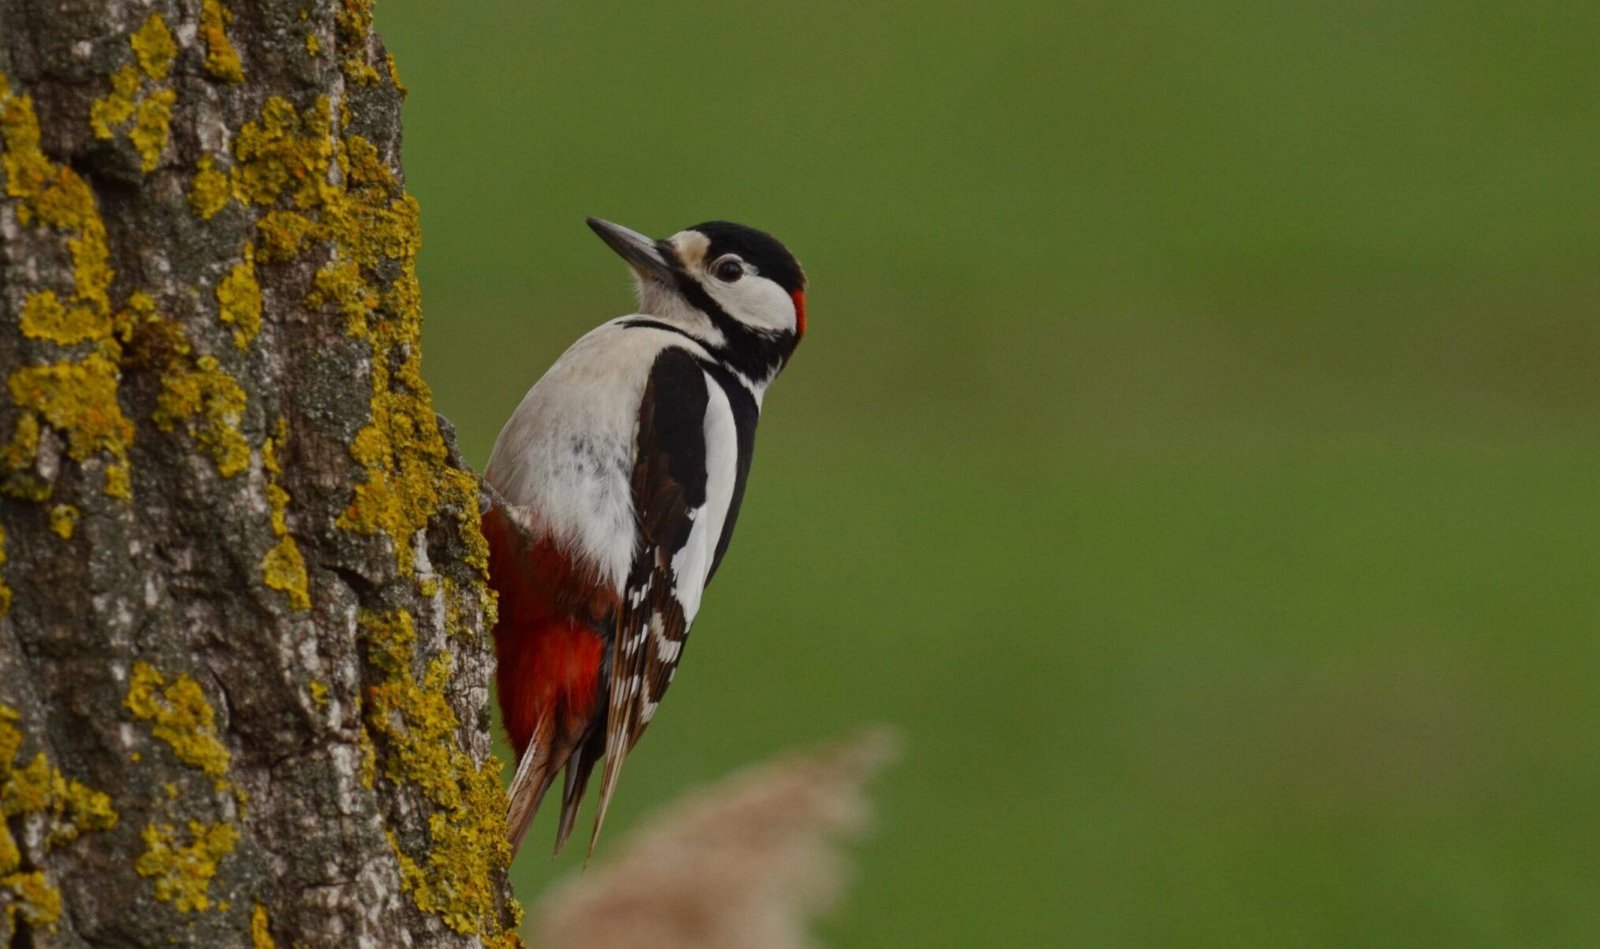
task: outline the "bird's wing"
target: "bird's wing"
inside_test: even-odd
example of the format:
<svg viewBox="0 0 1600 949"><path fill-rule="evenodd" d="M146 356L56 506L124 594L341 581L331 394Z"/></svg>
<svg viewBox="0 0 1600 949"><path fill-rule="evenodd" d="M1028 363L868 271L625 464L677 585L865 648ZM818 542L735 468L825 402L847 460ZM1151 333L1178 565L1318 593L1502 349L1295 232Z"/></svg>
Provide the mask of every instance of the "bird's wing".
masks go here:
<svg viewBox="0 0 1600 949"><path fill-rule="evenodd" d="M631 493L639 519L639 541L623 594L608 678L610 688L605 741L605 763L590 850L596 840L625 757L646 727L673 676L704 584L708 556L678 557L686 549L715 543L695 531L697 517L704 517L707 504L707 423L708 383L703 369L686 350L671 346L656 357L641 404Z"/></svg>

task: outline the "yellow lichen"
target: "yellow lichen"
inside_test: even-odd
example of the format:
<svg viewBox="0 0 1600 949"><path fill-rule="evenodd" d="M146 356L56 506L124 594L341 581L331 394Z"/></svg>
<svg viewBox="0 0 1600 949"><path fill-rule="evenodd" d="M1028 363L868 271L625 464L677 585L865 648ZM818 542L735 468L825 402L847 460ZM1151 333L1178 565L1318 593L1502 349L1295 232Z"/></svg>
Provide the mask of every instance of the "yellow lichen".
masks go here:
<svg viewBox="0 0 1600 949"><path fill-rule="evenodd" d="M172 109L177 95L173 89L164 89L152 93L139 103L133 127L129 134L132 143L141 156L141 170L147 172L153 170L159 163L160 154L168 142Z"/></svg>
<svg viewBox="0 0 1600 949"><path fill-rule="evenodd" d="M189 844L182 843L177 829L170 825L149 824L141 833L146 849L135 861L135 870L142 876L153 879L154 896L159 900L172 903L180 912L208 911L213 904L209 896L210 883L217 873L219 861L233 851L238 838L238 831L227 822L211 823L192 820L188 822Z"/></svg>
<svg viewBox="0 0 1600 949"><path fill-rule="evenodd" d="M13 400L18 407L35 412L44 421L67 434L69 455L79 461L98 451L105 451L120 457L133 437L132 425L122 414L116 398L118 371L115 364L97 353L76 362L66 362L41 366L26 366L13 373L8 383Z"/></svg>
<svg viewBox="0 0 1600 949"><path fill-rule="evenodd" d="M11 819L22 816L42 816L44 820L43 847L46 851L73 842L83 833L112 828L118 820L109 797L61 774L40 751L25 766L16 766L24 735L16 724L21 718L15 710L0 703L0 890L8 891L11 898L4 907L7 923L14 927L18 915L30 926L51 926L60 917L60 894L41 871L21 872L22 852L8 825Z"/></svg>
<svg viewBox="0 0 1600 949"><path fill-rule="evenodd" d="M377 751L367 731L363 730L358 737L358 744L361 754L359 774L363 787L369 790L374 789L377 778Z"/></svg>
<svg viewBox="0 0 1600 949"><path fill-rule="evenodd" d="M124 343L144 344L142 336L158 329L163 337L163 345L175 346L182 337L180 328L175 324L166 322L158 311L154 298L144 291L134 291L128 297L123 307L113 315L114 335ZM128 361L137 362L142 361L136 357Z"/></svg>
<svg viewBox="0 0 1600 949"><path fill-rule="evenodd" d="M0 136L5 140L4 161L7 196L19 199L18 219L23 225L41 224L69 234L68 246L74 263L75 297L98 312L109 312L109 288L112 277L104 225L98 214L92 189L72 169L49 161L40 148L40 129L30 96L12 94L4 76L0 74Z"/></svg>
<svg viewBox="0 0 1600 949"><path fill-rule="evenodd" d="M400 80L396 58L392 52L388 52L385 57L387 69L391 83L403 98L408 95L408 90L404 84Z"/></svg>
<svg viewBox="0 0 1600 949"><path fill-rule="evenodd" d="M42 870L22 873L12 873L0 879L0 886L9 891L18 902L5 906L8 928L14 928L17 916L29 926L53 928L59 919L61 911L61 897L58 889L49 883Z"/></svg>
<svg viewBox="0 0 1600 949"><path fill-rule="evenodd" d="M375 85L380 79L378 72L366 59L368 38L372 25L373 0L344 0L335 15L339 41L346 54L340 65L348 81L361 85Z"/></svg>
<svg viewBox="0 0 1600 949"><path fill-rule="evenodd" d="M403 189L376 146L356 136L334 137L328 99L299 111L285 99L271 98L235 138L231 179L235 199L266 211L258 220L255 249L260 261L300 260L315 246L318 268L307 304L336 311L349 334L370 345L371 415L349 446L364 475L338 522L344 529L385 539L391 545L397 572L416 581L413 539L436 518L452 511L480 580L447 589L457 627L471 596L486 607L490 595L481 579L488 553L476 523L477 484L471 475L451 467L420 364L420 297L413 263L420 243L417 204ZM459 745L460 725L446 697L453 661L444 653L417 666L415 631L408 613L363 613L361 624L366 654L381 678L362 692L361 778L369 787L379 779L415 785L433 807L426 847L409 852L396 842L404 880L415 903L459 931L476 933L492 944L508 936L498 914L493 881L509 860L498 762L476 763ZM365 55L370 5L351 1L338 16L340 56ZM278 482L275 453L282 432L262 448L274 532L287 538L287 494ZM325 690L309 687L314 703L326 697Z"/></svg>
<svg viewBox="0 0 1600 949"><path fill-rule="evenodd" d="M0 821L0 875L8 874L14 871L20 866L21 854L16 842L9 829L4 823Z"/></svg>
<svg viewBox="0 0 1600 949"><path fill-rule="evenodd" d="M40 431L37 415L23 414L18 419L11 439L0 448L0 464L6 473L5 480L0 483L0 490L9 496L23 500L40 501L48 499L51 493L51 485L31 473L38 450Z"/></svg>
<svg viewBox="0 0 1600 949"><path fill-rule="evenodd" d="M336 305L351 335L372 339L372 420L353 440L350 451L367 475L338 521L341 527L360 533L385 535L392 543L398 569L409 575L415 563L411 540L446 503L456 509L475 562L486 561L486 549L476 525L476 485L471 476L446 465L446 452L420 366L420 299L413 265L421 235L418 210L370 142L352 134L332 145L327 99L299 114L288 101L275 97L265 102L258 120L246 123L235 143L234 194L247 203L271 206L285 200L292 208L276 207L257 223L262 259L283 260L299 255L311 242L331 242L335 257L316 272L308 306ZM370 5L348 2L338 16L342 38L364 37L370 25ZM384 282L376 272L398 261L400 273ZM335 160L344 172L341 188L329 172Z"/></svg>
<svg viewBox="0 0 1600 949"><path fill-rule="evenodd" d="M292 608L302 610L310 608L309 579L303 557L295 540L288 532L287 511L290 495L279 483L281 468L276 457L276 450L286 437L286 421L280 418L275 437L265 440L262 449L263 465L267 474L267 485L265 491L271 513L271 528L280 541L265 555L262 563L263 581L268 587L286 593Z"/></svg>
<svg viewBox="0 0 1600 949"><path fill-rule="evenodd" d="M276 452L287 439L287 418L280 417L277 421L273 434L264 440L262 448L263 467L268 474L270 483L276 484L276 478L282 474L282 467ZM281 510L275 510L275 526L282 527L279 517ZM285 492L283 501L287 502L287 496Z"/></svg>
<svg viewBox="0 0 1600 949"><path fill-rule="evenodd" d="M285 536L270 549L262 561L263 581L268 587L284 592L288 595L291 607L298 610L308 609L311 603L308 591L308 578L303 557L293 538Z"/></svg>
<svg viewBox="0 0 1600 949"><path fill-rule="evenodd" d="M342 261L329 264L317 272L313 280L314 291L306 299L307 306L318 308L332 302L346 318L347 332L354 336L365 336L369 318L380 303L379 294L365 280L358 265L353 261Z"/></svg>
<svg viewBox="0 0 1600 949"><path fill-rule="evenodd" d="M306 36L305 47L308 55L314 57L320 54L321 50L321 43L316 33L310 33Z"/></svg>
<svg viewBox="0 0 1600 949"><path fill-rule="evenodd" d="M482 629L492 629L497 623L497 599L493 590L488 590L486 597L481 585L469 583L464 585L446 576L442 584L446 607L446 630L452 637L474 643L482 633L477 625L468 621L467 610L481 611ZM469 542L468 558L474 556Z"/></svg>
<svg viewBox="0 0 1600 949"><path fill-rule="evenodd" d="M51 530L63 539L70 539L74 534L81 512L75 507L68 504L57 504L51 508L49 517Z"/></svg>
<svg viewBox="0 0 1600 949"><path fill-rule="evenodd" d="M363 708L366 730L381 739L381 773L388 781L415 784L436 807L429 819L429 844L420 855L408 854L392 834L390 839L400 865L403 882L418 907L437 916L454 930L493 938L505 934L496 910L494 871L507 865L511 852L506 837L504 792L499 777L500 763L491 757L478 767L460 747L456 737L460 724L446 697L452 662L447 652L433 657L419 681L414 670L416 634L410 615L402 611L386 613L363 612L359 623L369 659L383 678L368 688Z"/></svg>
<svg viewBox="0 0 1600 949"><path fill-rule="evenodd" d="M113 480L118 469L126 478L127 450L133 439L133 425L123 414L117 399L119 373L116 364L99 353L93 353L80 360L19 368L10 375L8 386L15 404L66 435L68 455L75 460L82 461L97 453L108 453L113 459L107 470L106 493L116 495L119 487Z"/></svg>
<svg viewBox="0 0 1600 949"><path fill-rule="evenodd" d="M130 467L125 463L108 465L105 478L104 493L109 496L125 500L130 499L132 494Z"/></svg>
<svg viewBox="0 0 1600 949"><path fill-rule="evenodd" d="M244 350L260 330L262 310L261 290L255 274L253 245L246 243L241 260L219 284L216 291L221 321L237 327L233 338L237 347Z"/></svg>
<svg viewBox="0 0 1600 949"><path fill-rule="evenodd" d="M28 295L23 305L20 324L23 333L30 338L49 341L64 346L106 338L111 331L109 315L82 305L69 307L62 303L53 290L41 290Z"/></svg>
<svg viewBox="0 0 1600 949"><path fill-rule="evenodd" d="M207 155L201 157L197 165L197 170L189 192L189 202L194 211L203 219L208 220L221 210L231 197L231 185L227 175L217 169L212 156Z"/></svg>
<svg viewBox="0 0 1600 949"><path fill-rule="evenodd" d="M270 477L265 493L268 500L271 513L271 526L276 536L285 536L288 532L286 511L290 496L276 481L274 472Z"/></svg>
<svg viewBox="0 0 1600 949"><path fill-rule="evenodd" d="M236 475L249 465L250 447L239 426L247 406L247 395L237 380L223 369L214 355L197 355L181 325L157 313L154 302L146 293L131 293L127 309L117 317L126 328L129 348L128 361L156 370L162 383L151 418L163 431L172 432L181 427L200 449L211 457L219 473L225 477Z"/></svg>
<svg viewBox="0 0 1600 949"><path fill-rule="evenodd" d="M268 912L264 905L257 903L252 913L251 930L252 949L276 949L276 943L270 932L270 924Z"/></svg>
<svg viewBox="0 0 1600 949"><path fill-rule="evenodd" d="M187 674L179 673L168 685L162 673L143 661L134 663L129 688L124 704L136 719L153 723L152 734L170 746L179 760L197 768L212 778L222 779L230 767L231 758L216 729L214 711L199 684Z"/></svg>
<svg viewBox="0 0 1600 949"><path fill-rule="evenodd" d="M149 172L156 167L169 138L171 115L176 99L176 92L170 87L157 87L156 83L167 79L177 52L177 45L160 14L152 14L130 38L130 44L139 65L126 64L111 76L111 91L92 103L90 109L90 126L97 138L108 140L132 120L128 131L129 141L140 156L142 171Z"/></svg>
<svg viewBox="0 0 1600 949"><path fill-rule="evenodd" d="M284 210L274 210L262 216L257 222L258 237L261 242L261 256L264 261L283 261L297 257L318 231L316 223L302 213Z"/></svg>
<svg viewBox="0 0 1600 949"><path fill-rule="evenodd" d="M136 107L135 98L140 88L141 80L138 68L130 63L119 69L111 78L112 86L111 92L91 103L90 114L91 128L98 139L109 140L114 137L116 128L126 123L133 115Z"/></svg>
<svg viewBox="0 0 1600 949"><path fill-rule="evenodd" d="M144 73L153 81L167 78L178 50L175 42L161 15L157 13L151 15L129 40Z"/></svg>
<svg viewBox="0 0 1600 949"><path fill-rule="evenodd" d="M351 185L350 196L335 209L333 228L338 246L349 248L348 257L365 268L393 258L402 261L401 273L381 294L378 301L388 320L360 319L366 300L349 281L350 271L337 274L327 268L319 275L319 291L339 302L354 335L370 337L373 347L371 422L352 440L351 453L368 473L338 523L359 533L382 533L391 539L400 571L409 574L413 567L412 539L447 502L461 512L476 511L476 487L470 476L446 464L446 450L432 408L431 393L422 378L420 360L420 309L414 267L419 232L415 201L402 193L370 144L355 136L348 136L344 155ZM472 543L482 543L475 525L467 526L463 516L463 535Z"/></svg>
<svg viewBox="0 0 1600 949"><path fill-rule="evenodd" d="M215 356L203 355L189 364L180 360L162 376L162 386L152 418L163 431L172 431L181 424L197 445L211 456L220 474L227 478L245 470L249 461L249 445L238 426L246 407L246 394L236 379L221 369Z"/></svg>
<svg viewBox="0 0 1600 949"><path fill-rule="evenodd" d="M6 195L17 200L17 221L25 226L48 227L64 235L73 264L74 287L72 303L56 300L66 312L59 325L51 327L52 306L39 303L29 321L36 331L69 339L109 343L109 290L112 279L106 233L91 189L73 169L50 161L42 152L39 124L30 96L13 94L5 77L0 74L0 135L5 141L0 160L6 175ZM133 427L123 415L116 398L119 372L105 351L75 361L20 367L8 377L8 386L22 411L10 442L0 452L8 472L3 486L10 495L39 501L50 496L51 486L29 473L36 455L41 422L55 427L67 435L69 456L79 463L100 452L111 455L106 471L105 492L123 498L131 494L126 453L133 436Z"/></svg>
<svg viewBox="0 0 1600 949"><path fill-rule="evenodd" d="M308 684L308 691L314 703L319 709L326 708L328 701L328 686L324 683L318 680L311 680Z"/></svg>
<svg viewBox="0 0 1600 949"><path fill-rule="evenodd" d="M208 52L203 66L210 75L231 83L243 82L243 70L239 55L226 34L226 27L231 21L233 15L216 0L202 0L200 26L200 35Z"/></svg>
<svg viewBox="0 0 1600 949"><path fill-rule="evenodd" d="M318 203L333 156L329 101L324 97L302 117L288 100L274 95L264 103L259 120L246 122L235 139L235 194L242 202L263 206L272 205L285 195L299 208L310 208Z"/></svg>

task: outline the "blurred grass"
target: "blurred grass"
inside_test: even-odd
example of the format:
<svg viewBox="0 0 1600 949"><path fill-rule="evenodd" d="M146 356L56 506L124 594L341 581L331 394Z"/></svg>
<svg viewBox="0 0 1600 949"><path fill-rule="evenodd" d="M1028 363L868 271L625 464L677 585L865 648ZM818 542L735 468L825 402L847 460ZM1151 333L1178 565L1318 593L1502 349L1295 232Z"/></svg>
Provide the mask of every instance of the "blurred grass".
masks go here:
<svg viewBox="0 0 1600 949"><path fill-rule="evenodd" d="M884 783L881 832L862 849L859 887L826 934L841 945L1588 945L1600 934L1597 798L1600 652L1600 419L1600 124L1594 121L1600 6L1566 3L1257 4L1041 3L614 5L491 2L467 7L385 0L378 20L408 82L407 176L424 209L427 376L476 464L522 392L573 337L630 305L624 269L581 225L593 213L660 235L711 216L744 220L777 232L808 266L812 333L770 399L739 537L703 613L671 703L630 762L611 827L741 763L878 718L908 730L909 760ZM526 895L579 864L544 859L544 820L516 868Z"/></svg>

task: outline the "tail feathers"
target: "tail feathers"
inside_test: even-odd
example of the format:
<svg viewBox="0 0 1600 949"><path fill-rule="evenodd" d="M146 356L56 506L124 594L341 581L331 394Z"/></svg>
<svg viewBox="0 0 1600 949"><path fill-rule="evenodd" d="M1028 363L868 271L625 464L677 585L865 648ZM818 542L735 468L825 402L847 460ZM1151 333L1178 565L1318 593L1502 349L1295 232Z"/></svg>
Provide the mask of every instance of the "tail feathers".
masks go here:
<svg viewBox="0 0 1600 949"><path fill-rule="evenodd" d="M554 748L546 736L536 735L524 751L508 793L509 805L507 819L509 840L514 854L518 848L562 762L553 754Z"/></svg>
<svg viewBox="0 0 1600 949"><path fill-rule="evenodd" d="M565 776L558 833L554 851L558 855L570 836L592 771L605 751L606 730L603 721L578 734L548 736L542 728L529 744L523 755L509 790L508 835L515 854L556 775L565 767Z"/></svg>
<svg viewBox="0 0 1600 949"><path fill-rule="evenodd" d="M632 746L625 728L620 730L612 729L608 730L605 766L603 770L594 824L586 858L592 857L625 759Z"/></svg>
<svg viewBox="0 0 1600 949"><path fill-rule="evenodd" d="M593 770L603 756L605 760L594 824L585 860L592 857L631 742L624 735L616 748L608 749L608 731L602 726L593 728L578 740L552 740L544 734L536 734L523 754L509 790L508 836L515 854L556 775L564 766L566 770L558 829L554 852L558 855L570 837Z"/></svg>
<svg viewBox="0 0 1600 949"><path fill-rule="evenodd" d="M592 770L603 754L605 730L601 726L592 729L587 737L570 758L567 765L555 852L559 853L569 838L575 825L581 801L586 789Z"/></svg>

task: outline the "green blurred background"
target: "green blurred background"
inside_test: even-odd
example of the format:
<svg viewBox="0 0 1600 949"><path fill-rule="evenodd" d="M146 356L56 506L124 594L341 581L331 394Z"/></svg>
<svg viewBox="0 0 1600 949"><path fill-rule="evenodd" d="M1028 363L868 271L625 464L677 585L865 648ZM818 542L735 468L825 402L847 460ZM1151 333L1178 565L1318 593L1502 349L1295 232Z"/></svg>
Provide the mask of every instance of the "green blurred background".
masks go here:
<svg viewBox="0 0 1600 949"><path fill-rule="evenodd" d="M878 786L881 815L846 905L822 930L837 945L1593 945L1600 936L1600 492L1600 7L1591 2L1212 3L1086 2L706 4L383 0L378 21L407 81L407 178L424 206L427 375L476 466L519 397L572 338L632 305L625 268L582 224L593 213L657 235L720 216L773 230L803 259L810 277L811 334L768 401L749 501L668 705L631 761L607 830L612 844L647 811L739 765L880 719L908 733L907 760ZM580 864L581 848L551 863L547 811L515 869L525 899Z"/></svg>

